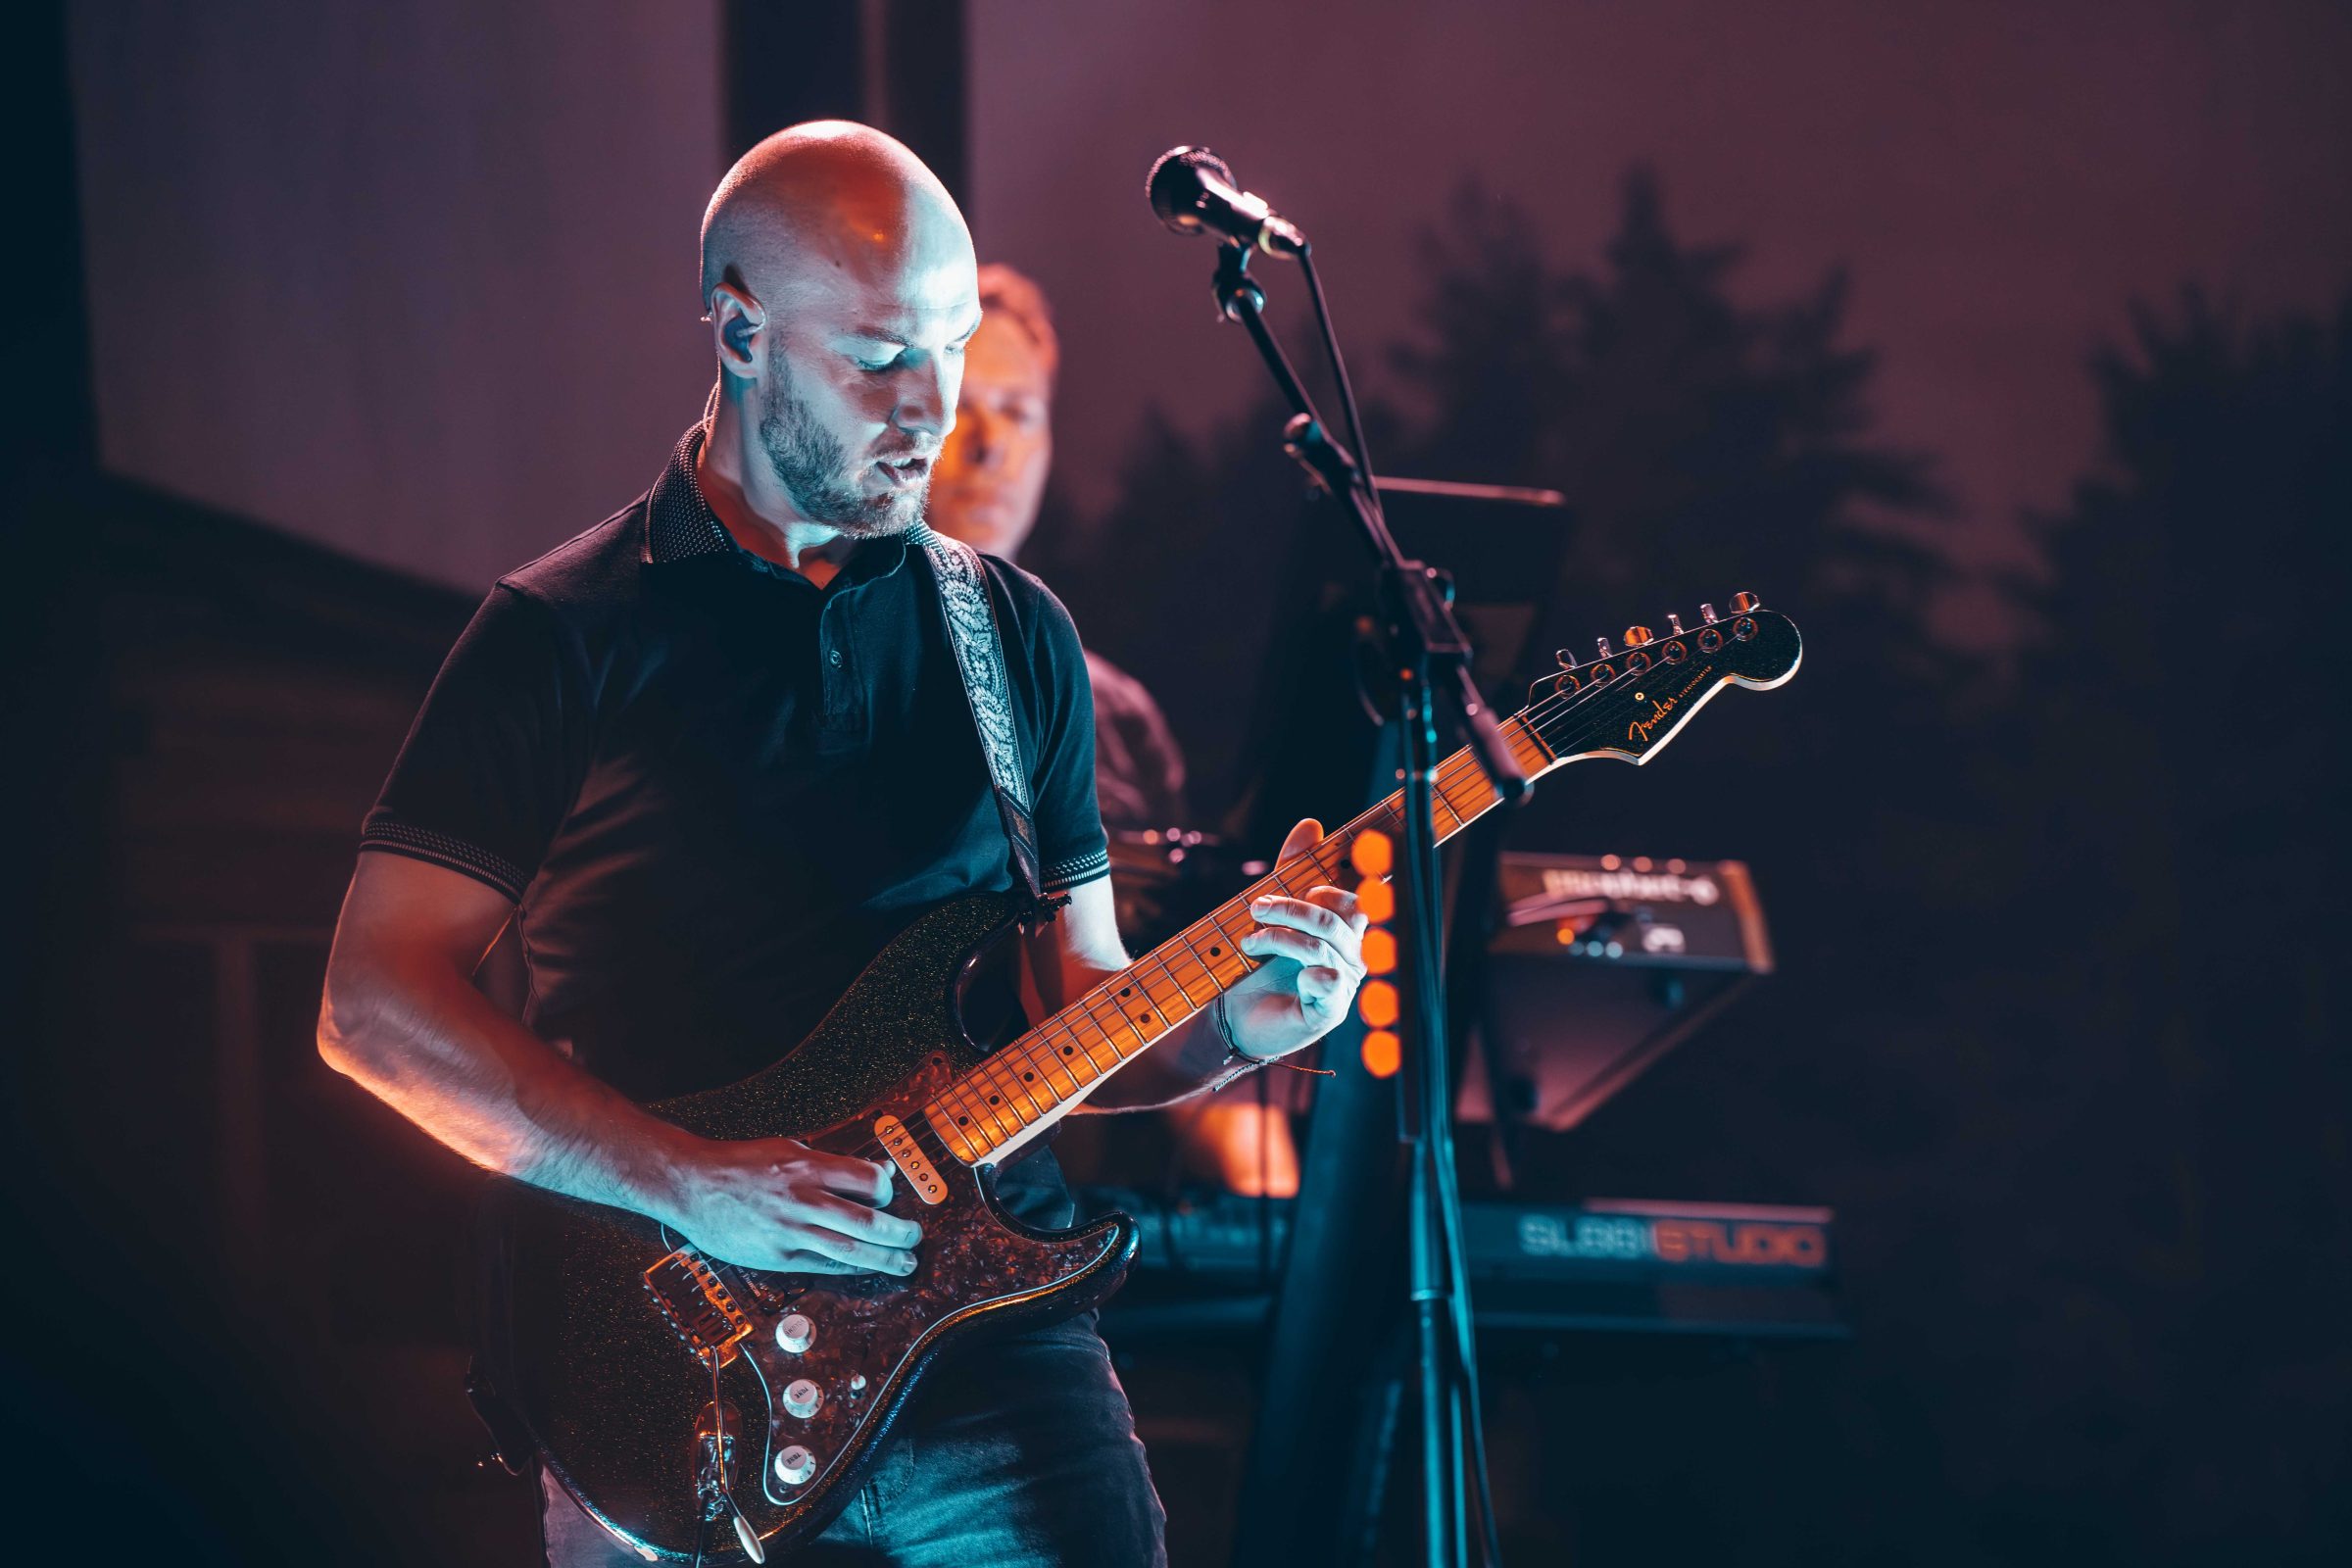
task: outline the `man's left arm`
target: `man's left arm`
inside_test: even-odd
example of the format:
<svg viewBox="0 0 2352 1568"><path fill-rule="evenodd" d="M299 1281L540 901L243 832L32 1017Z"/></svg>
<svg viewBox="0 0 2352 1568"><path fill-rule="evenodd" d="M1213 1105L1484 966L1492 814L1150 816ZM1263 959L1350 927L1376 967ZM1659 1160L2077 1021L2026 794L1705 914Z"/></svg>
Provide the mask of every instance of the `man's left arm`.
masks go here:
<svg viewBox="0 0 2352 1568"><path fill-rule="evenodd" d="M1316 1041L1347 1015L1364 973L1360 942L1365 923L1352 893L1319 885L1297 899L1269 896L1251 906L1257 924L1237 946L1260 963L1216 1002L1157 1041L1147 1053L1102 1082L1082 1108L1099 1112L1158 1108L1190 1096L1238 1065L1234 1054L1263 1061L1290 1054ZM1109 879L1099 877L1070 890L1070 904L1026 939L1025 956L1034 996L1050 1015L1130 962L1117 930ZM1293 828L1277 858L1284 861L1308 853L1322 840L1320 825L1310 819Z"/></svg>

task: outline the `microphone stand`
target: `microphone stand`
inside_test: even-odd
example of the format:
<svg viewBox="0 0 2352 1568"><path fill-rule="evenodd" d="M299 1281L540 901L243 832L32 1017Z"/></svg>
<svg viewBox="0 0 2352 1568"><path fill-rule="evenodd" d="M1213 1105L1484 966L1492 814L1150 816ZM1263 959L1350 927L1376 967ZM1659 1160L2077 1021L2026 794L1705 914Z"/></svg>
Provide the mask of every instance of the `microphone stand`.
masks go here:
<svg viewBox="0 0 2352 1568"><path fill-rule="evenodd" d="M1499 1561L1486 1468L1455 1165L1442 952L1442 873L1434 815L1437 765L1453 745L1465 745L1503 803L1524 802L1532 781L1511 756L1470 671L1471 644L1450 611L1450 579L1423 562L1404 559L1386 523L1378 494L1359 459L1335 442L1263 318L1264 292L1249 273L1250 248L1222 242L1213 286L1220 315L1245 326L1292 410L1283 445L1329 494L1346 501L1379 572L1385 652L1399 683L1396 714L1402 739L1404 844L1398 905L1404 916L1407 1068L1399 1080L1399 1138L1410 1147L1409 1284L1419 1347L1426 1562L1433 1568L1461 1568L1467 1561L1465 1484L1476 1493L1482 1557ZM1336 337L1320 310L1327 350L1355 423ZM1298 259L1311 270L1312 259L1302 247Z"/></svg>

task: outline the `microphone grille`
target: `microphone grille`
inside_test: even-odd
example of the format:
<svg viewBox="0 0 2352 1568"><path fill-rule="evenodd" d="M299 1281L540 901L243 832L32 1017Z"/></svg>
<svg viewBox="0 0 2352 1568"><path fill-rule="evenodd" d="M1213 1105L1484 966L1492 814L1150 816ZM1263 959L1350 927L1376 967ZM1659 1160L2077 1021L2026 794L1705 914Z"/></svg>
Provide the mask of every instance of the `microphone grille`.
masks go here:
<svg viewBox="0 0 2352 1568"><path fill-rule="evenodd" d="M1202 226L1196 211L1202 192L1202 175L1207 175L1230 187L1234 181L1230 168L1209 149L1179 145L1162 154L1152 165L1147 179L1147 194L1155 215L1170 228L1183 233L1201 232Z"/></svg>

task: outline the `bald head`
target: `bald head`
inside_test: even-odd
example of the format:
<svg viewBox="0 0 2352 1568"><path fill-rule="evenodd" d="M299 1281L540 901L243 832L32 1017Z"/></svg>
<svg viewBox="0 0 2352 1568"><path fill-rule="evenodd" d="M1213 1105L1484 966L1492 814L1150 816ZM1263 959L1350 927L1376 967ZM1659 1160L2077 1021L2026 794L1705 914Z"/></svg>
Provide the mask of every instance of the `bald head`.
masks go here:
<svg viewBox="0 0 2352 1568"><path fill-rule="evenodd" d="M808 122L773 133L745 154L721 180L708 207L702 229L701 294L707 309L715 287L727 281L773 306L786 294L832 271L867 279L891 270L974 268L969 233L952 197L938 177L906 146L878 130L853 122Z"/></svg>
<svg viewBox="0 0 2352 1568"><path fill-rule="evenodd" d="M809 522L847 533L882 533L906 529L921 517L934 459L954 425L967 343L981 319L977 273L969 233L947 188L905 146L868 126L820 121L785 129L760 143L730 170L710 203L702 230L702 287L720 373L717 411L707 451L740 482L748 506L781 527Z"/></svg>

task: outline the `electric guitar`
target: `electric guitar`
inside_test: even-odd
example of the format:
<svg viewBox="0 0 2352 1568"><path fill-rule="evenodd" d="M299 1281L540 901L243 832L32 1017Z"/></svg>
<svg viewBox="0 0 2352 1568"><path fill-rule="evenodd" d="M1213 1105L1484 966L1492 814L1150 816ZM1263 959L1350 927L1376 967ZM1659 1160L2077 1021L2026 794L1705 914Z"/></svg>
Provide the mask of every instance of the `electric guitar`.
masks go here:
<svg viewBox="0 0 2352 1568"><path fill-rule="evenodd" d="M501 1296L483 1348L486 1369L554 1475L585 1510L649 1561L742 1552L757 1562L819 1533L856 1494L893 1423L935 1361L986 1337L1078 1313L1114 1292L1137 1249L1137 1223L1117 1213L1060 1232L1028 1228L997 1206L992 1173L1111 1075L1259 964L1239 951L1252 897L1356 884L1348 847L1365 828L1401 835L1401 797L1392 796L999 1050L982 1055L960 1023L959 981L981 952L1040 910L1019 890L954 900L919 918L876 957L813 1032L774 1064L731 1086L655 1104L655 1112L705 1138L787 1137L894 1167L892 1212L919 1220L924 1234L909 1277L804 1275L751 1271L704 1253L651 1219L502 1182L491 1208ZM1513 756L1531 776L1591 757L1647 762L1726 685L1774 688L1794 675L1802 651L1796 627L1743 592L1693 629L1628 630L1622 647L1536 682L1527 708L1499 725ZM1435 821L1443 839L1498 802L1466 751L1437 768Z"/></svg>

